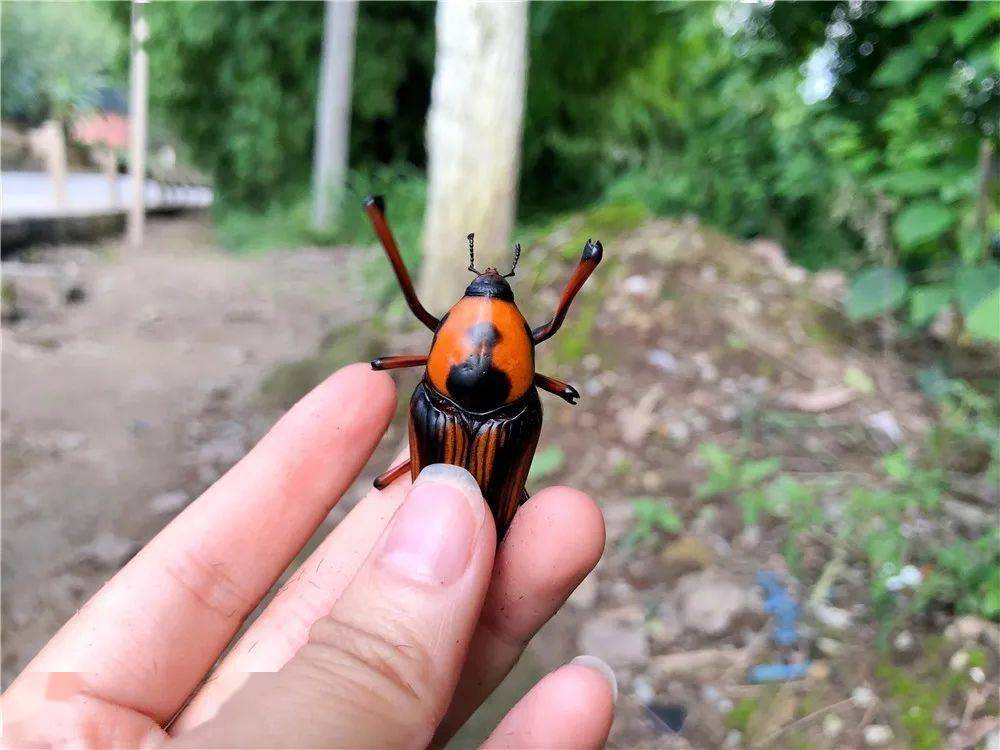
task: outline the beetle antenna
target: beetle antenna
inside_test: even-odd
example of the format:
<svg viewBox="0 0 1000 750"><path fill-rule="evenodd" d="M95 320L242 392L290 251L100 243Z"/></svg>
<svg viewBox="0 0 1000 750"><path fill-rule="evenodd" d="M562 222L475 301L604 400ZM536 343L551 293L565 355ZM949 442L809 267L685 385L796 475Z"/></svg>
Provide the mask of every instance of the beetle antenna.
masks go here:
<svg viewBox="0 0 1000 750"><path fill-rule="evenodd" d="M520 256L521 250L521 246L519 242L514 245L514 257L511 269L503 278L507 278L515 276L515 270Z"/></svg>
<svg viewBox="0 0 1000 750"><path fill-rule="evenodd" d="M469 233L467 236L469 250L470 262L468 270L478 275L480 272L475 268L474 261L474 233Z"/></svg>

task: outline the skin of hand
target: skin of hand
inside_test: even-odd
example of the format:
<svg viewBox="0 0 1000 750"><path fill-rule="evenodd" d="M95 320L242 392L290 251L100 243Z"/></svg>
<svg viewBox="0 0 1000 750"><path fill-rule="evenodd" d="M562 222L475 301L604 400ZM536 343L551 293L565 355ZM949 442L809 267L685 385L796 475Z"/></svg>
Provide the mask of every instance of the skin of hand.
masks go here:
<svg viewBox="0 0 1000 750"><path fill-rule="evenodd" d="M530 638L555 612L601 557L605 531L600 510L588 496L563 486L542 490L520 509L502 545L497 550L493 520L474 479L460 467L428 466L413 484L403 479L380 492L373 489L306 559L220 661L230 641L360 472L381 438L396 408L393 380L358 363L336 372L289 411L251 452L168 525L66 623L1 697L4 746L134 748L183 747L270 747L417 748L443 745L513 667ZM610 730L617 691L613 672L600 660L585 655L547 675L515 705L483 745L490 748L602 747Z"/></svg>

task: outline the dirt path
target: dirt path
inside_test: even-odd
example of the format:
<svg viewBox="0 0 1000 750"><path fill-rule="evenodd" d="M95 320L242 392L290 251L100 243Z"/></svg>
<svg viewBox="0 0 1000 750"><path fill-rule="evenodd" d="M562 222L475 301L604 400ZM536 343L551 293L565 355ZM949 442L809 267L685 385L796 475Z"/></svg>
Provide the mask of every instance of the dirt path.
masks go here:
<svg viewBox="0 0 1000 750"><path fill-rule="evenodd" d="M37 253L29 261L3 264L8 295L13 284L19 321L5 325L3 345L3 678L8 681L67 617L139 546L249 447L279 412L261 405L258 395L262 377L277 365L313 354L327 332L367 313L343 270L349 250L302 250L243 257L214 249L207 225L194 219L152 221L146 250L134 255L116 243L98 249L63 247Z"/></svg>
<svg viewBox="0 0 1000 750"><path fill-rule="evenodd" d="M540 323L551 311L585 238L604 239L607 259L579 298L561 333L538 351L538 370L575 384L583 396L576 408L545 396L546 421L529 491L558 482L589 491L602 505L609 536L602 562L537 638L513 675L457 742L468 747L536 677L579 653L599 654L615 668L621 690L610 746L624 748L861 747L868 727L896 733L891 747L906 747L911 696L899 689L949 672L956 653L977 654L993 631L975 617L953 622L947 614L903 632L916 646L892 656L900 665L896 683L886 679L886 650L879 651L863 563L848 560L825 596L844 625L826 622L810 609L792 651L774 648L756 574L770 572L802 606L829 568L833 541L800 532L796 572L786 562L786 532L773 522L747 522L731 493L704 493L707 447L762 464L780 460L785 479L819 486L822 512L836 517L851 487L885 487L884 455L919 444L931 421L930 407L911 382L913 367L882 347L871 329L850 326L838 311L843 279L790 267L773 243L738 243L689 221L622 222L598 213L570 219L526 249L514 290L528 320ZM207 226L191 219L153 222L148 251L133 256L119 246L54 248L22 263L5 263L5 313L23 316L5 324L3 355L3 668L8 681L63 621L144 542L249 448L283 410L328 372L349 361L426 347L427 331L407 334L399 298L385 310L365 303L357 251L302 249L239 257L214 248ZM996 693L995 654L978 681L950 682L927 713L926 730L944 727L958 747L963 732L993 727L993 708L966 711L978 691ZM790 658L812 660L806 679L774 685L747 684L751 665ZM399 418L365 474L327 521L345 512L404 435ZM913 525L923 545L957 530L948 518ZM373 329L404 330L385 346L374 344ZM419 374L401 372L397 379L404 402ZM985 489L979 505L995 509L998 500ZM685 717L682 736L670 726Z"/></svg>

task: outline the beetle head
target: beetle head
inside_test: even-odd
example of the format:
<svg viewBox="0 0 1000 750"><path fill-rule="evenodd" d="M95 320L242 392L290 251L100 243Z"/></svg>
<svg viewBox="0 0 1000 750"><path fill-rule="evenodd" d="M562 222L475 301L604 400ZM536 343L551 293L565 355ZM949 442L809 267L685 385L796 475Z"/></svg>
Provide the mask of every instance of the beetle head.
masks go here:
<svg viewBox="0 0 1000 750"><path fill-rule="evenodd" d="M466 289L465 296L482 297L490 297L509 301L513 301L513 292L505 277L501 275L495 268L490 267L481 273L477 272L477 277Z"/></svg>

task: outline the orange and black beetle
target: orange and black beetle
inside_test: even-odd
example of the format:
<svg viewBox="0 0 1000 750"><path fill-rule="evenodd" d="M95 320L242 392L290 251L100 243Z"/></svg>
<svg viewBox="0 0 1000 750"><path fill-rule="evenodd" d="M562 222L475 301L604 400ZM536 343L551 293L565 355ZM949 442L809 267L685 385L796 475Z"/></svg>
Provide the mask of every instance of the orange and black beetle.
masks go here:
<svg viewBox="0 0 1000 750"><path fill-rule="evenodd" d="M541 428L543 414L536 386L574 404L579 395L573 386L535 372L534 346L557 333L575 296L602 258L602 243L586 241L579 265L565 288L552 321L532 330L518 309L506 278L513 276L521 248L516 244L512 270L502 277L494 267L481 272L475 270L473 236L469 234L470 270L477 275L462 297L440 321L422 307L385 218L385 205L382 197L368 197L364 206L386 251L407 302L414 315L435 334L429 354L384 357L371 361L372 369L383 370L426 365L424 377L413 393L410 405L409 436L410 458L376 478L375 485L380 490L409 470L414 479L423 467L437 462L463 466L476 478L494 515L499 538L503 537L520 503L527 499L525 483Z"/></svg>

